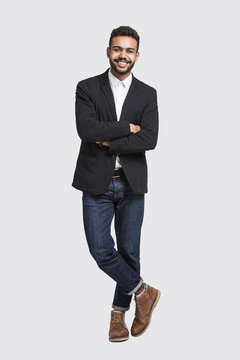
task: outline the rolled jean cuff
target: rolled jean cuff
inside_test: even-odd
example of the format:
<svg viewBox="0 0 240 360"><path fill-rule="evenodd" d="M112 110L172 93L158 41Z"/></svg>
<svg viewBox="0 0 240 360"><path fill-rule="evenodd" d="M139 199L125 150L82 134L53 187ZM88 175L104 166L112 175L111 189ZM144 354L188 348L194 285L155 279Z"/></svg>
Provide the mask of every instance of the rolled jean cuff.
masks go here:
<svg viewBox="0 0 240 360"><path fill-rule="evenodd" d="M130 295L130 296L134 294L141 286L143 283L143 279L141 278L139 283L138 284L133 290L126 294L129 295Z"/></svg>
<svg viewBox="0 0 240 360"><path fill-rule="evenodd" d="M130 307L123 307L117 306L113 304L112 303L112 308L116 311L124 311L122 312L128 311Z"/></svg>

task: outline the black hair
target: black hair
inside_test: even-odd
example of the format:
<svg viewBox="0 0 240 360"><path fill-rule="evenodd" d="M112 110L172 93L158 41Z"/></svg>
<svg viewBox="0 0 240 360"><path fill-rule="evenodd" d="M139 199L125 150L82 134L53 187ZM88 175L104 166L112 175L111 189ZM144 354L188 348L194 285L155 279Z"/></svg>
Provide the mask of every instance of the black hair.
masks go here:
<svg viewBox="0 0 240 360"><path fill-rule="evenodd" d="M136 51L138 51L139 47L140 38L138 34L134 29L129 26L120 26L120 27L113 29L110 36L109 43L109 48L111 48L112 39L117 36L128 36L134 38L137 42L137 47Z"/></svg>

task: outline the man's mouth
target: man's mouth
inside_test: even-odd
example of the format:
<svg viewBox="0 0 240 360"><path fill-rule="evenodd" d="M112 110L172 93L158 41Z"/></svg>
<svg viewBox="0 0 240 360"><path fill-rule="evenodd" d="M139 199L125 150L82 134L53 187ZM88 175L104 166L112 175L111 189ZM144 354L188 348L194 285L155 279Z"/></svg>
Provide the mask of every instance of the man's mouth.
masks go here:
<svg viewBox="0 0 240 360"><path fill-rule="evenodd" d="M115 62L117 62L119 66L126 66L124 65L131 63L129 61L121 60L115 60Z"/></svg>

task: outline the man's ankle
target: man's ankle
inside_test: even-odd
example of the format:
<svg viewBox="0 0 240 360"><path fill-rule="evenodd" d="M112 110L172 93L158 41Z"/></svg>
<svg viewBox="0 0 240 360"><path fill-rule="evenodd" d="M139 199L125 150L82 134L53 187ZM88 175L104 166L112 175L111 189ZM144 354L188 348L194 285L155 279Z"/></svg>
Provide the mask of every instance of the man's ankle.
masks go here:
<svg viewBox="0 0 240 360"><path fill-rule="evenodd" d="M143 283L140 287L135 293L135 295L138 295L144 292L145 288L145 284Z"/></svg>

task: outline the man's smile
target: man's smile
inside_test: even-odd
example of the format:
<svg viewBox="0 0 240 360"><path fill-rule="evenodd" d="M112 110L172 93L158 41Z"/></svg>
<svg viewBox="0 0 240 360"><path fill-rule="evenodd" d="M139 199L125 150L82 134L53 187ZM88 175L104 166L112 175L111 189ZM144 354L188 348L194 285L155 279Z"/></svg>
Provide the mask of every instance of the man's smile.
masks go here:
<svg viewBox="0 0 240 360"><path fill-rule="evenodd" d="M124 60L115 60L115 61L120 68L122 68L126 67L126 65L130 64L130 61Z"/></svg>
<svg viewBox="0 0 240 360"><path fill-rule="evenodd" d="M130 61L124 60L115 60L115 62L120 63L126 63L126 64L130 63Z"/></svg>

